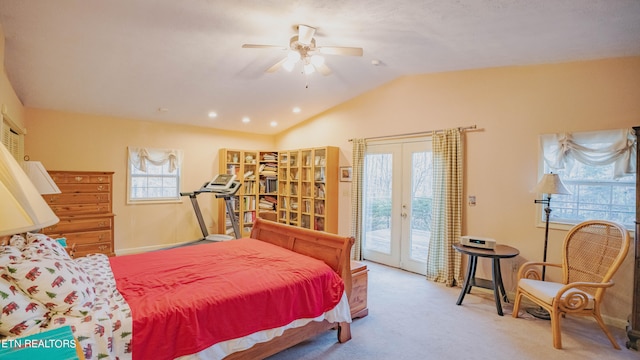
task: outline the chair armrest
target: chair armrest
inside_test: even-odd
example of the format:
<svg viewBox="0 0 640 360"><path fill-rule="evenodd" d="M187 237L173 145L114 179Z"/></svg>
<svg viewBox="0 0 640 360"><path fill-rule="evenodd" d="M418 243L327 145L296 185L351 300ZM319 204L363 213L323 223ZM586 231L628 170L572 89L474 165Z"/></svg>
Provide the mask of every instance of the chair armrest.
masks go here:
<svg viewBox="0 0 640 360"><path fill-rule="evenodd" d="M522 264L518 272L517 279L525 278L537 280L541 280L541 276L539 271L537 267L545 266L550 267L555 267L560 268L563 266L560 264L544 262L540 262L530 261L531 262L526 262Z"/></svg>
<svg viewBox="0 0 640 360"><path fill-rule="evenodd" d="M575 282L567 284L558 291L555 297L555 300L561 310L568 313L581 311L585 309L589 302L589 294L579 288L586 288L584 287L599 289L603 289L612 287L615 281L611 280L605 283L583 282Z"/></svg>

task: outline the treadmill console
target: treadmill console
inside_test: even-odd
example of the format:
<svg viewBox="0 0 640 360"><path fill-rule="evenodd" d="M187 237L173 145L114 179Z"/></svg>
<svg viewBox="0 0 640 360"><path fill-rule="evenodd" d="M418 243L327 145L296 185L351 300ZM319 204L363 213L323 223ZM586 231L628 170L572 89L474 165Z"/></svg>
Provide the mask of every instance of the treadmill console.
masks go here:
<svg viewBox="0 0 640 360"><path fill-rule="evenodd" d="M236 177L235 175L227 174L219 174L214 177L204 188L216 191L222 191L229 190L232 186Z"/></svg>

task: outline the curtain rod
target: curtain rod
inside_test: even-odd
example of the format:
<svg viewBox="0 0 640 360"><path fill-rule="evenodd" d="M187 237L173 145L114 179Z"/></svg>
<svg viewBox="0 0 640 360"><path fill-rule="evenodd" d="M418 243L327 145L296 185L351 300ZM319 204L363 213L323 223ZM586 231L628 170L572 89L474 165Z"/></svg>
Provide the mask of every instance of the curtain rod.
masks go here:
<svg viewBox="0 0 640 360"><path fill-rule="evenodd" d="M408 137L418 136L425 135L432 135L436 133L444 131L446 129L438 129L440 130L435 130L419 132L408 133L392 135L380 136L374 137L364 138L364 140L372 140L397 138ZM461 127L456 128L461 131L472 130L476 129L476 125L470 125L472 126ZM352 143L353 139L350 139L348 141Z"/></svg>

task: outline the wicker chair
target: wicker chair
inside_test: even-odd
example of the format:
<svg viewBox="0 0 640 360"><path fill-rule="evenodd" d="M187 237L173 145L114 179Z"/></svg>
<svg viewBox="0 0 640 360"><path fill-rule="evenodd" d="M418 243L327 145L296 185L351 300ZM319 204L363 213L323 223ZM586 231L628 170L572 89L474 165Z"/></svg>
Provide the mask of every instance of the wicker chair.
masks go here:
<svg viewBox="0 0 640 360"><path fill-rule="evenodd" d="M561 264L529 262L523 264L518 273L518 283L512 316L517 319L522 296L526 297L549 312L551 323L554 348L562 349L560 325L561 316L570 315L592 316L608 337L614 348L621 349L604 323L599 309L606 289L615 284L611 279L627 255L630 244L629 233L621 225L607 221L586 221L573 227L565 237ZM542 266L563 268L563 282L540 281L538 269Z"/></svg>

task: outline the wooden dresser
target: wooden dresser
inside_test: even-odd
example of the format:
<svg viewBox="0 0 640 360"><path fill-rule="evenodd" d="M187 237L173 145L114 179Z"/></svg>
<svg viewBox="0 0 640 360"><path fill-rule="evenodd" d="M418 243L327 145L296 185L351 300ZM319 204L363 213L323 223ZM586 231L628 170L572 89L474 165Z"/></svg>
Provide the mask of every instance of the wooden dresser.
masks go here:
<svg viewBox="0 0 640 360"><path fill-rule="evenodd" d="M351 261L352 283L352 292L349 301L352 319L364 317L368 315L367 299L368 285L368 270L366 264L356 261Z"/></svg>
<svg viewBox="0 0 640 360"><path fill-rule="evenodd" d="M69 246L75 246L75 257L81 257L91 253L102 253L110 256L114 256L114 215L112 211L112 188L113 172L58 171L49 171L50 175L60 189L62 193L58 194L42 195L60 219L59 223L45 228L42 232L54 238L65 237Z"/></svg>

